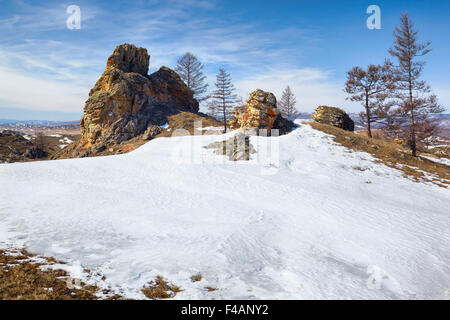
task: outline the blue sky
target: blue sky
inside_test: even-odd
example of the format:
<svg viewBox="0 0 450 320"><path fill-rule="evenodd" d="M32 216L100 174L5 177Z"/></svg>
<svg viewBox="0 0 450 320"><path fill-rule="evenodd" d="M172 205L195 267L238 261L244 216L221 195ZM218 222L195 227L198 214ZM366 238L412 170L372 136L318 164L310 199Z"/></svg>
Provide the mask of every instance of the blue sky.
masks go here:
<svg viewBox="0 0 450 320"><path fill-rule="evenodd" d="M393 28L398 25L401 12L407 11L415 22L421 40L431 40L433 51L426 58L427 63L424 74L445 107L450 106L450 74L448 33L450 29L450 1L363 1L359 0L335 1L210 1L180 0L158 1L10 1L0 0L0 118L64 120L77 120L80 116L89 91L104 70L106 59L117 45L126 42L147 48L151 56L151 72L163 65L173 67L178 56L189 50L203 60L211 89L220 66L231 72L238 94L245 99L249 92L259 88L273 92L279 97L285 85L290 85L297 96L298 110L308 113L319 105L325 104L343 107L350 112L360 111L359 105L346 101L343 89L346 71L355 65L365 66L370 63L381 63L388 55L387 51L393 42ZM69 30L66 26L67 15L66 10L69 5L78 5L81 9L81 30ZM373 4L381 8L381 30L370 30L366 27L367 7Z"/></svg>

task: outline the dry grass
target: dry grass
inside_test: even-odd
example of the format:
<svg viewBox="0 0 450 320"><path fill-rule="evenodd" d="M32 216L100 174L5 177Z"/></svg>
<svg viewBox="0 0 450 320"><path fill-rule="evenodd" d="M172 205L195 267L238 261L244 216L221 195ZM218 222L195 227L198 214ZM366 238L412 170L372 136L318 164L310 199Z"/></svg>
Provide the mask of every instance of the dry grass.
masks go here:
<svg viewBox="0 0 450 320"><path fill-rule="evenodd" d="M24 250L19 251L15 250L6 251L0 249L0 300L89 300L98 299L95 294L99 289L94 286L89 286L81 283L79 288L75 288L70 285L70 279L64 270L56 269L42 269L41 266L57 263L54 258L47 258L45 263L36 263L30 260L35 256Z"/></svg>
<svg viewBox="0 0 450 320"><path fill-rule="evenodd" d="M191 277L191 281L194 282L198 282L202 280L202 276L199 272L198 274L196 274Z"/></svg>
<svg viewBox="0 0 450 320"><path fill-rule="evenodd" d="M66 137L73 141L78 140L80 135L71 135L65 134L61 137L42 136L42 141L43 149L47 155L41 158L32 159L25 156L26 151L34 146L36 138L32 136L29 141L19 136L0 136L0 163L5 162L19 162L42 161L51 159L53 154L61 153L63 149L59 146L64 144L60 140Z"/></svg>
<svg viewBox="0 0 450 320"><path fill-rule="evenodd" d="M158 275L155 280L151 281L141 290L147 298L154 299L165 299L172 298L178 293L182 291L178 286L168 283L165 279Z"/></svg>
<svg viewBox="0 0 450 320"><path fill-rule="evenodd" d="M382 163L390 167L403 171L404 175L411 178L417 182L425 181L434 183L439 186L447 188L450 183L450 167L443 164L437 163L424 158L411 156L408 149L391 142L379 139L369 138L367 136L343 130L329 125L313 122L308 122L313 128L334 136L334 141L346 147L355 151L367 152L377 158L379 163Z"/></svg>
<svg viewBox="0 0 450 320"><path fill-rule="evenodd" d="M212 287L208 286L204 288L209 292L212 292L217 290L219 289Z"/></svg>
<svg viewBox="0 0 450 320"><path fill-rule="evenodd" d="M175 130L179 129L183 129L188 131L190 135L194 135L194 125L195 121L202 121L201 128L210 127L220 127L224 124L215 119L206 115L200 113L196 113L188 112L183 111L183 112L168 116L168 120L170 131L164 130L161 134L157 136L170 137ZM195 132L195 134L200 134L200 132ZM205 132L201 132L204 134Z"/></svg>

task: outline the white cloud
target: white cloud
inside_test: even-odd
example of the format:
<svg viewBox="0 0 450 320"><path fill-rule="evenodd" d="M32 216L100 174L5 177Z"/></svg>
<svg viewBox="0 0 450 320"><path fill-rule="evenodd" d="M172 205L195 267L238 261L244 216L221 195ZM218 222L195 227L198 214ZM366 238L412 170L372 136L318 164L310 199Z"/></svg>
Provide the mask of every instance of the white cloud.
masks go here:
<svg viewBox="0 0 450 320"><path fill-rule="evenodd" d="M261 74L236 82L237 91L245 100L250 92L258 88L275 94L279 98L287 85L289 85L297 98L297 107L300 112L310 112L320 105L340 106L338 107L350 106L345 99L345 95L342 91L342 85L334 82L330 79L331 72L310 68L299 68L297 69L269 70Z"/></svg>
<svg viewBox="0 0 450 320"><path fill-rule="evenodd" d="M78 112L82 110L89 91L89 87L80 87L56 81L41 79L38 74L34 77L27 75L19 75L17 71L0 67L0 105L3 107L11 107L51 111Z"/></svg>
<svg viewBox="0 0 450 320"><path fill-rule="evenodd" d="M190 7L194 6L199 10L210 10L214 8L214 3L204 1L189 3L179 0L172 0L169 5L157 3L151 6L147 6L147 10L131 5L129 10L122 12L103 11L91 6L81 5L82 13L82 33L74 33L72 38L65 28L65 21L67 17L64 5L41 7L20 2L21 11L0 21L0 26L9 28L7 35L8 40L0 44L0 69L8 80L2 79L4 86L0 87L0 107L9 107L16 106L22 108L62 111L78 111L82 109L84 101L89 91L104 69L106 60L115 45L125 42L130 42L148 48L151 57L150 66L152 71L163 65L174 66L177 57L187 51L193 51L206 65L205 72L214 81L216 69L224 65L230 66L236 79L242 79L242 75L253 74L253 70L258 70L259 66L270 63L277 64L281 57L289 55L289 48L285 48L280 44L287 41L286 36L300 35L303 31L293 29L262 32L254 24L235 21L220 21L208 15L194 15ZM89 23L95 23L95 29L89 29ZM53 35L55 30L60 33L60 37Z"/></svg>
<svg viewBox="0 0 450 320"><path fill-rule="evenodd" d="M13 14L11 17L0 19L0 30L12 30L16 36L21 35L31 36L29 34L39 33L47 31L63 30L67 28L66 21L69 16L66 10L69 4L59 3L53 3L46 6L29 4L23 1L15 1L16 5L20 12L21 13ZM102 13L98 8L88 5L83 5L82 20L84 23L88 23Z"/></svg>
<svg viewBox="0 0 450 320"><path fill-rule="evenodd" d="M65 21L67 17L64 5L59 4L51 8L22 4L22 11L0 20L0 26L5 32L5 41L0 44L0 107L11 107L60 111L81 111L89 91L104 69L107 58L115 46L124 42L130 42L147 48L151 56L150 67L152 72L162 65L173 67L177 57L187 51L194 52L205 64L205 71L212 90L216 71L224 66L232 75L239 94L245 99L250 92L258 88L273 92L279 97L286 85L290 85L297 97L299 111L311 111L319 105L324 104L342 107L350 112L359 111L361 106L345 100L346 95L342 90L344 84L335 80L332 72L316 68L308 68L308 64L301 59L306 50L317 47L317 40L313 36L314 32L293 28L283 28L263 32L261 26L251 22L243 21L236 17L227 17L227 21L218 19L215 15L203 14L215 9L214 1L172 0L164 3L148 1L145 10L133 3L126 12L110 12L88 5L82 5L82 31L71 34L66 33ZM437 91L443 104L450 101L449 91L444 88ZM54 30L61 33L59 38L54 36ZM297 47L300 41L303 48Z"/></svg>

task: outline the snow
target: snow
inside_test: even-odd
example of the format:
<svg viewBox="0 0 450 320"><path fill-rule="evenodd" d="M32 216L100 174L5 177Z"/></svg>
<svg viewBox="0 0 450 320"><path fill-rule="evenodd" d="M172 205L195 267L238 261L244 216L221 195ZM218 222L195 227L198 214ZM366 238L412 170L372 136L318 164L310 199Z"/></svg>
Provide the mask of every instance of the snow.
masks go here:
<svg viewBox="0 0 450 320"><path fill-rule="evenodd" d="M213 131L211 132L218 131L223 131L224 129L224 127L223 126L219 127L213 126L207 126L209 127L204 127L200 129L203 131Z"/></svg>
<svg viewBox="0 0 450 320"><path fill-rule="evenodd" d="M436 158L428 156L422 156L420 157L425 158L431 161L443 164L449 166L450 166L450 159L444 158Z"/></svg>
<svg viewBox="0 0 450 320"><path fill-rule="evenodd" d="M63 137L65 138L58 140L63 143L69 144L73 142L72 140L66 137Z"/></svg>
<svg viewBox="0 0 450 320"><path fill-rule="evenodd" d="M58 141L64 144L58 145L58 147L62 149L66 147L69 144L73 142L73 141L66 137L63 138Z"/></svg>
<svg viewBox="0 0 450 320"><path fill-rule="evenodd" d="M279 137L252 137L251 142L258 151L249 161L232 162L202 147L213 141L222 140L234 134L163 138L154 139L131 153L113 156L0 165L0 247L25 247L31 252L54 257L67 262L75 277L83 277L82 268L106 275L105 283L130 298L145 298L139 289L159 274L182 288L176 299L449 299L450 253L449 217L450 191L431 184L417 183L403 177L402 172L374 162L370 154L354 152L334 143L329 136L302 123L297 129L288 135ZM270 157L265 151L267 142L280 153ZM202 273L202 281L193 283L189 277ZM219 290L207 293L206 285Z"/></svg>

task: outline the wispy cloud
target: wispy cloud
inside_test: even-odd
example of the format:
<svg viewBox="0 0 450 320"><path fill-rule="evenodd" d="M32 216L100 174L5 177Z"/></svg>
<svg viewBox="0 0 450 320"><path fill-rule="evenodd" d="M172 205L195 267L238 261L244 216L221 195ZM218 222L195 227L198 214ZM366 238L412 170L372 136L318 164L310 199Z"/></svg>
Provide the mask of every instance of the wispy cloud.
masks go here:
<svg viewBox="0 0 450 320"><path fill-rule="evenodd" d="M18 37L24 35L27 37L48 32L66 30L66 21L68 17L66 10L71 3L59 2L51 2L47 5L40 5L32 4L28 2L20 0L13 1L16 12L10 16L2 19L0 19L0 29L4 31L13 31L13 36ZM83 11L83 22L87 25L101 14L101 10L93 6L86 4ZM6 38L11 40L11 37Z"/></svg>
<svg viewBox="0 0 450 320"><path fill-rule="evenodd" d="M0 105L3 107L11 107L32 109L39 110L47 110L70 112L79 112L88 94L89 87L81 87L57 81L47 80L43 80L37 75L33 76L29 75L21 75L14 71L0 67Z"/></svg>
<svg viewBox="0 0 450 320"><path fill-rule="evenodd" d="M86 2L80 4L82 12L82 30L75 31L67 30L65 24L67 17L65 9L69 3L56 2L52 5L40 6L23 1L16 1L17 10L9 15L0 19L0 27L5 27L5 40L0 46L0 70L2 78L0 89L0 107L19 107L40 110L81 111L90 89L105 67L106 59L116 45L127 41L148 48L151 55L151 69L156 70L160 65L174 66L177 57L187 51L195 52L206 65L205 71L211 84L219 67L226 67L232 74L239 92L245 98L247 93L258 87L279 94L288 83L297 95L300 108L309 111L319 102L333 104L343 101L341 88L331 80L330 72L309 67L302 58L303 51L318 44L313 32L295 27L270 29L263 28L260 22L243 20L237 15L230 15L221 20L214 13L218 4L212 1L172 0L168 2L147 1L145 8L131 2L126 10L116 10ZM303 43L304 49L299 50L298 42ZM26 95L19 93L26 91Z"/></svg>
<svg viewBox="0 0 450 320"><path fill-rule="evenodd" d="M334 82L331 78L332 72L318 69L308 68L300 68L298 69L290 69L278 70L272 69L265 72L237 82L236 84L241 96L246 97L252 91L257 88L273 92L279 99L287 84L289 85L297 98L297 108L303 112L310 112L319 105L344 106L351 106L345 99L345 95L342 91L342 84Z"/></svg>

